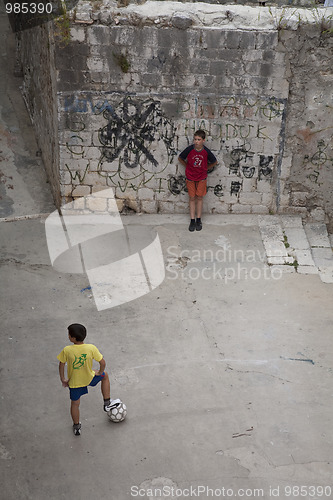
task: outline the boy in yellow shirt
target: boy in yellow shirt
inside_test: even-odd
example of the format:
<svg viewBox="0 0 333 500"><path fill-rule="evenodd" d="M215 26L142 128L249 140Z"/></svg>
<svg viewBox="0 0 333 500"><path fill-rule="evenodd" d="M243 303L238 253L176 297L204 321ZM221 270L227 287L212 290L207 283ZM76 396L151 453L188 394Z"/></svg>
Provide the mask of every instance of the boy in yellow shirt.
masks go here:
<svg viewBox="0 0 333 500"><path fill-rule="evenodd" d="M73 422L73 429L74 435L79 436L81 433L81 424L79 420L80 415L79 410L81 396L88 393L88 386L95 386L101 381L101 390L104 400L104 411L109 411L121 402L120 399L110 400L110 383L108 373L104 371L106 364L103 356L94 344L84 344L87 332L85 327L80 324L73 324L68 327L68 336L73 345L66 346L57 357L59 361L59 374L63 387L68 387L70 392L71 406L70 410ZM96 360L100 366L98 371L92 370L93 360ZM67 363L67 378L65 378L65 366Z"/></svg>

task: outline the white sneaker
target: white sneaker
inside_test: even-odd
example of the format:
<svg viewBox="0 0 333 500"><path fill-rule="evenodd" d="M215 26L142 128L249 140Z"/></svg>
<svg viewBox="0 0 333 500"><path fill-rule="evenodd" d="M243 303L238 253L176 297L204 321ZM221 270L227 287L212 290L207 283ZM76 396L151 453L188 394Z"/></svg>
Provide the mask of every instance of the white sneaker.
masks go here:
<svg viewBox="0 0 333 500"><path fill-rule="evenodd" d="M107 412L109 411L120 404L121 402L121 400L119 399L115 399L113 400L111 399L109 404L105 405L104 406L104 411Z"/></svg>

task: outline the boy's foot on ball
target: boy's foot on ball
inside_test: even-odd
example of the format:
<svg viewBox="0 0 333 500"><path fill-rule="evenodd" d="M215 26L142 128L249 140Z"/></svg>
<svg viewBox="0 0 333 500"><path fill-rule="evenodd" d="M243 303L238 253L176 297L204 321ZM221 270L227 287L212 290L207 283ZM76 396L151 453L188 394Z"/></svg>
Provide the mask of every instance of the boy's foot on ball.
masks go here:
<svg viewBox="0 0 333 500"><path fill-rule="evenodd" d="M106 403L104 403L104 411L107 412L111 410L113 408L117 406L121 403L121 400L119 399L113 399L115 400L110 400L110 402Z"/></svg>
<svg viewBox="0 0 333 500"><path fill-rule="evenodd" d="M79 424L73 424L73 431L75 436L80 436L81 432L81 423L77 423Z"/></svg>
<svg viewBox="0 0 333 500"><path fill-rule="evenodd" d="M193 232L193 230L194 232L196 228L196 224L195 219L191 219L191 221L189 227L189 231Z"/></svg>
<svg viewBox="0 0 333 500"><path fill-rule="evenodd" d="M196 229L197 231L201 231L202 229L202 224L201 219L198 218L196 221Z"/></svg>

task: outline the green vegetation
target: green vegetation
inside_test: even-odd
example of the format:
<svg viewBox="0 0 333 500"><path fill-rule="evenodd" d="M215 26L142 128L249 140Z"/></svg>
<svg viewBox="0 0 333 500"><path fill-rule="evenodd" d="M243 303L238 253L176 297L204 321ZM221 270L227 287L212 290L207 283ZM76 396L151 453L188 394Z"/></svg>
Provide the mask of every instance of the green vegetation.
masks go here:
<svg viewBox="0 0 333 500"><path fill-rule="evenodd" d="M127 58L127 54L118 54L114 52L113 51L113 55L118 65L124 74L128 72L130 68L130 64Z"/></svg>

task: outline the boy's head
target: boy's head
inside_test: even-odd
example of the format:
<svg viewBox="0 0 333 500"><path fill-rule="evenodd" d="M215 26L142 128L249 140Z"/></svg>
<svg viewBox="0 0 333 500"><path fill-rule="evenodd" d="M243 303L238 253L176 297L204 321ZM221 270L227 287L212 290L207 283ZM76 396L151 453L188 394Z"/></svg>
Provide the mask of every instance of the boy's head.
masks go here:
<svg viewBox="0 0 333 500"><path fill-rule="evenodd" d="M197 130L194 134L194 146L196 150L201 150L203 147L206 136L205 131L203 130Z"/></svg>
<svg viewBox="0 0 333 500"><path fill-rule="evenodd" d="M79 342L83 342L85 338L87 333L86 329L83 325L79 324L71 324L68 328L68 330L69 336L75 339Z"/></svg>

